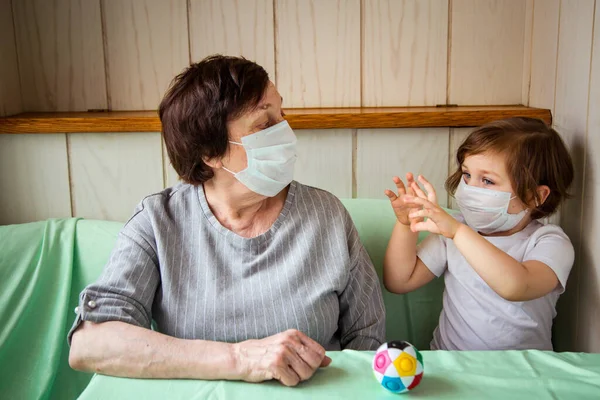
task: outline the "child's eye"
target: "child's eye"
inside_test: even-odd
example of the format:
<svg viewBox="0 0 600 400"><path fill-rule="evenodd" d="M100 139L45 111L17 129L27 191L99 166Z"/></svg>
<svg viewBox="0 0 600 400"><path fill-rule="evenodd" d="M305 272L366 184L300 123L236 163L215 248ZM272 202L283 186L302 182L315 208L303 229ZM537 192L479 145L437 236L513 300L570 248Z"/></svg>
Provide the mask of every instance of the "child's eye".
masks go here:
<svg viewBox="0 0 600 400"><path fill-rule="evenodd" d="M465 179L470 179L471 177L470 173L463 171L463 173L462 174Z"/></svg>
<svg viewBox="0 0 600 400"><path fill-rule="evenodd" d="M493 182L488 179L485 179L484 177L483 182L486 185L494 185L494 182Z"/></svg>

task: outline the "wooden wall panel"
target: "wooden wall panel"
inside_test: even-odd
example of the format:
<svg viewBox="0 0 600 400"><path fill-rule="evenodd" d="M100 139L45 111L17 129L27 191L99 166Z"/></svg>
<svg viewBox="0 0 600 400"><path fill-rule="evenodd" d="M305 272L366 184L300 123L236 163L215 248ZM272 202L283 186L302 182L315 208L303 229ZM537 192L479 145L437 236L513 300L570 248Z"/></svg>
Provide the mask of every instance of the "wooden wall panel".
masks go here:
<svg viewBox="0 0 600 400"><path fill-rule="evenodd" d="M50 134L46 135L25 134L21 135L0 135L0 224L13 224L37 221L49 218L71 217L71 209L67 160L67 148L64 134Z"/></svg>
<svg viewBox="0 0 600 400"><path fill-rule="evenodd" d="M343 107L360 106L360 0L339 1L335 0L276 0L276 54L277 86L284 99L284 107Z"/></svg>
<svg viewBox="0 0 600 400"><path fill-rule="evenodd" d="M566 348L571 349L577 347L575 327L579 325L576 310L579 281L580 283L581 251L582 194L585 152L585 140L587 128L588 100L592 41L594 0L562 0L560 10L560 22L555 103L554 124L565 140L573 158L575 169L575 178L571 191L573 198L565 202L562 211L561 225L575 246L576 261L567 289L560 302L556 324L561 327L556 338L558 350Z"/></svg>
<svg viewBox="0 0 600 400"><path fill-rule="evenodd" d="M451 39L449 97L450 103L462 105L485 105L520 104L522 95L522 78L526 3L522 1L506 0L453 0L451 10Z"/></svg>
<svg viewBox="0 0 600 400"><path fill-rule="evenodd" d="M171 80L189 64L189 55L186 0L163 1L159 0L102 0L105 24L105 46L107 54L109 105L112 110L153 110L157 108Z"/></svg>
<svg viewBox="0 0 600 400"><path fill-rule="evenodd" d="M586 148L585 184L583 203L583 215L581 259L578 323L579 329L577 337L578 349L582 351L600 353L600 254L599 250L600 240L600 161L597 156L600 152L600 4L596 0L593 46L593 54L588 112L588 128Z"/></svg>
<svg viewBox="0 0 600 400"><path fill-rule="evenodd" d="M448 24L448 0L365 0L363 12L362 91L363 106L431 106L446 103Z"/></svg>
<svg viewBox="0 0 600 400"><path fill-rule="evenodd" d="M404 179L407 172L424 175L435 187L440 205L447 206L447 196L444 185L448 170L449 136L449 128L411 129L399 129L358 130L357 145L356 175L357 187L357 198L385 198L384 189L394 189L392 177L396 175Z"/></svg>
<svg viewBox="0 0 600 400"><path fill-rule="evenodd" d="M23 102L23 108L27 111L85 111L89 109L106 109L106 91L100 5L99 0L20 0L13 3Z"/></svg>
<svg viewBox="0 0 600 400"><path fill-rule="evenodd" d="M136 205L147 195L160 191L163 187L163 174L160 133L149 133L69 134L73 209L74 216L95 219L102 219L126 222L132 214Z"/></svg>
<svg viewBox="0 0 600 400"><path fill-rule="evenodd" d="M216 53L235 56L243 56L258 63L266 69L270 76L271 80L275 82L274 39L274 25L273 0L190 0L189 18L191 61L196 62L209 55Z"/></svg>
<svg viewBox="0 0 600 400"><path fill-rule="evenodd" d="M559 16L560 0L545 0L543 1L536 1L533 12L533 28L532 32L530 70L529 97L528 106L546 108L554 111L554 107L556 83L556 73L558 44ZM546 219L545 222L560 225L561 215L560 210L553 215Z"/></svg>
<svg viewBox="0 0 600 400"><path fill-rule="evenodd" d="M558 44L559 14L560 0L535 1L531 58L531 76L529 94L529 105L533 107L539 107L554 110L555 86Z"/></svg>
<svg viewBox="0 0 600 400"><path fill-rule="evenodd" d="M533 26L534 0L525 0L525 20L523 48L522 84L521 104L525 105L529 105L529 95L531 75L531 60L532 46Z"/></svg>
<svg viewBox="0 0 600 400"><path fill-rule="evenodd" d="M0 0L0 53L2 56L2 62L0 62L0 116L12 115L22 111L22 104L20 88L18 64L13 22L11 0Z"/></svg>
<svg viewBox="0 0 600 400"><path fill-rule="evenodd" d="M294 179L302 183L324 189L341 198L352 198L352 155L353 131L348 129L332 129L330 130L297 130L298 144L298 158L296 163Z"/></svg>

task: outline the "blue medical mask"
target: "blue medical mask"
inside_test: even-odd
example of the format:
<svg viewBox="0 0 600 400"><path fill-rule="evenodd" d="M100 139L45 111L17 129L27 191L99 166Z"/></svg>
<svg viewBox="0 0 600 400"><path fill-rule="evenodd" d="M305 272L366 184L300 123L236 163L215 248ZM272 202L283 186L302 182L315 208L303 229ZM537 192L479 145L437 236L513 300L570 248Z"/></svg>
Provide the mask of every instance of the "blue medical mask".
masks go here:
<svg viewBox="0 0 600 400"><path fill-rule="evenodd" d="M508 209L510 201L514 198L510 192L504 192L467 185L462 178L455 194L455 199L467 225L479 232L486 234L509 231L518 225L529 211L527 208L516 214L509 214Z"/></svg>
<svg viewBox="0 0 600 400"><path fill-rule="evenodd" d="M241 142L229 142L238 145L243 146L246 152L248 167L236 173L224 167L223 169L233 174L235 178L253 192L268 197L274 197L288 185L292 182L296 157L296 146L297 138L286 120L268 128L247 136L242 137Z"/></svg>

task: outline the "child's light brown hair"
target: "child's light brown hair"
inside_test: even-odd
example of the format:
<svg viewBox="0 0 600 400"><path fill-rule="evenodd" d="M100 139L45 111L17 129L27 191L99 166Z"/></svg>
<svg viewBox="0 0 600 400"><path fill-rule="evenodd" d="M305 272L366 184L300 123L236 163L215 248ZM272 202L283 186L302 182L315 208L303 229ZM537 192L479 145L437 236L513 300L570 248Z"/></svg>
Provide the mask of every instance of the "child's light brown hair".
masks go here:
<svg viewBox="0 0 600 400"><path fill-rule="evenodd" d="M533 199L539 205L530 211L532 219L538 219L546 217L554 213L562 201L569 197L568 190L574 178L574 169L572 160L566 147L559 134L553 129L547 126L542 120L523 117L515 117L486 124L475 130L466 138L457 151L456 158L458 168L446 181L446 189L453 196L462 178L462 165L466 157L489 152L502 155L505 159L507 171L510 177L514 193L523 203L528 204ZM536 189L539 185L547 185L551 192L542 205Z"/></svg>

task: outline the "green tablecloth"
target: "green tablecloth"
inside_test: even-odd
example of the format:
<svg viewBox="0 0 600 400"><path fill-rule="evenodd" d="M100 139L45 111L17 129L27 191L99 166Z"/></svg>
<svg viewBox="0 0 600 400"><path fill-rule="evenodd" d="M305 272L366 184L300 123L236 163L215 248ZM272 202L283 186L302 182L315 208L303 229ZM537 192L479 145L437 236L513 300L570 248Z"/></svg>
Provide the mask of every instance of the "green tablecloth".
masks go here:
<svg viewBox="0 0 600 400"><path fill-rule="evenodd" d="M534 399L600 399L600 354L553 353L536 351L474 352L423 352L425 372L422 384L410 393L398 395L390 393L380 386L373 376L371 368L373 352L342 351L328 353L334 361L329 367L319 370L312 379L293 388L287 388L276 382L253 384L241 382L177 380L150 380L117 378L96 375L79 399L83 400L94 399L118 400L123 399L187 399L242 399L246 400L263 399L398 399L400 395L409 398L452 399Z"/></svg>

